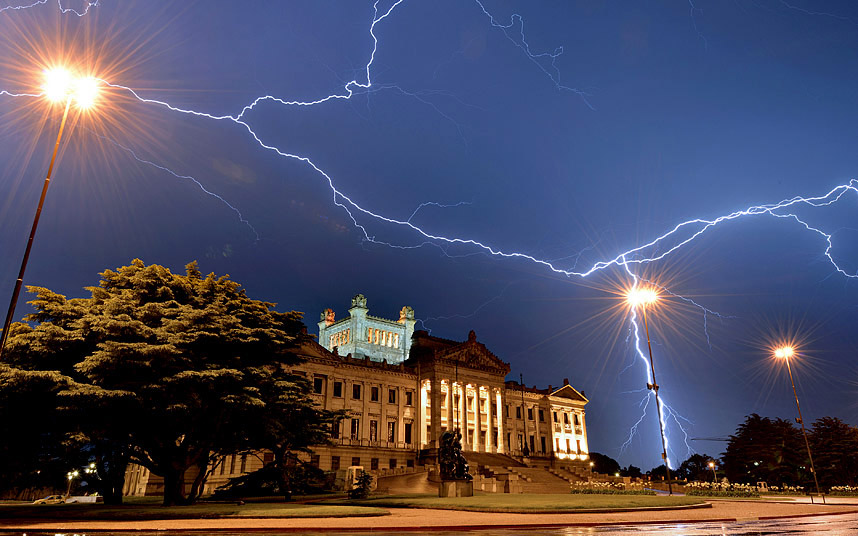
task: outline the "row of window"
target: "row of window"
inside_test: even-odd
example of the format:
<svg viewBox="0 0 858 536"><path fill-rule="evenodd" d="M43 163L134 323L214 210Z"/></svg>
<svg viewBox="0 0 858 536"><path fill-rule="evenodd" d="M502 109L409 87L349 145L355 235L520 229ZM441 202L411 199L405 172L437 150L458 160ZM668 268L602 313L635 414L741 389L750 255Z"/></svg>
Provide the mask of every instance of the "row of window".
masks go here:
<svg viewBox="0 0 858 536"><path fill-rule="evenodd" d="M331 460L331 470L334 471L339 470L341 466L341 457L334 455ZM379 458L370 458L370 470L379 470ZM362 466L361 457L356 456L351 458L351 466ZM388 467L391 469L396 469L398 461L394 458L390 458L388 461ZM310 464L314 464L317 468L319 463L318 456L313 456ZM406 461L406 467L414 467L414 460L410 459Z"/></svg>
<svg viewBox="0 0 858 536"><path fill-rule="evenodd" d="M361 440L361 426L359 418L350 418L350 432L349 439L354 440ZM397 442L397 422L391 420L387 422L386 441L392 443ZM369 441L374 442L379 441L379 421L375 419L369 419ZM403 442L406 444L412 444L412 435L413 423L405 421L404 426ZM331 437L337 439L341 438L343 421L332 424L331 433Z"/></svg>
<svg viewBox="0 0 858 536"><path fill-rule="evenodd" d="M338 332L330 335L329 338L329 349L332 350L336 346L341 346L351 341L350 328Z"/></svg>
<svg viewBox="0 0 858 536"><path fill-rule="evenodd" d="M326 378L321 376L315 376L313 382L314 394L324 394L325 390L325 382ZM356 400L361 400L363 395L362 384L354 383L352 385L351 399ZM338 398L344 398L343 392L344 382L340 381L333 381L333 397ZM378 386L372 386L369 388L370 402L380 402L381 390ZM393 404L397 404L398 388L389 388L387 395L387 402ZM405 390L405 406L414 406L414 391L410 390Z"/></svg>
<svg viewBox="0 0 858 536"><path fill-rule="evenodd" d="M390 332L388 331L375 328L367 328L367 341L373 344L395 348L399 348L400 337L399 333Z"/></svg>

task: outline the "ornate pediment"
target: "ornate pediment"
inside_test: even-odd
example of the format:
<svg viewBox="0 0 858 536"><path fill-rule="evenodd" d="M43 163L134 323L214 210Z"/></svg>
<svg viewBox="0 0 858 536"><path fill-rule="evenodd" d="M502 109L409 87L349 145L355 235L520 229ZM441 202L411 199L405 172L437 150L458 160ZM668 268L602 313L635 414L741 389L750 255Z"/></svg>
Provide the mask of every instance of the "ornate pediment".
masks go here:
<svg viewBox="0 0 858 536"><path fill-rule="evenodd" d="M504 362L498 358L483 345L472 340L441 353L437 357L449 363L457 364L461 368L467 368L495 373L501 376L506 376L510 370L510 365Z"/></svg>
<svg viewBox="0 0 858 536"><path fill-rule="evenodd" d="M588 399L570 385L567 384L560 388L550 393L550 396L565 398L576 401L584 402L588 402Z"/></svg>

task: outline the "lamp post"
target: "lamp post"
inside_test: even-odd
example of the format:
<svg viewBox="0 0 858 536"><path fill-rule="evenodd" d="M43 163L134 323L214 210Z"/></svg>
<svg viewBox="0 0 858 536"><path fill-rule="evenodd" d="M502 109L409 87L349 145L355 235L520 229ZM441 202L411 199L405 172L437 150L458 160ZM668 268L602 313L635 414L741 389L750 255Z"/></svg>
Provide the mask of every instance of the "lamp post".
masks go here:
<svg viewBox="0 0 858 536"><path fill-rule="evenodd" d="M661 456L665 466L669 491L669 495L672 495L672 485L666 449L666 440L662 420L662 416L659 398L659 387L656 381L650 338L648 330L647 312L647 305L655 303L658 299L658 295L656 291L650 288L642 288L634 287L627 295L627 301L633 308L641 306L645 327L652 379L652 383L647 383L647 388L653 391L655 395L661 441L663 447Z"/></svg>
<svg viewBox="0 0 858 536"><path fill-rule="evenodd" d="M67 489L66 498L68 498L69 497L72 485L74 479L78 477L79 473L76 469L74 471L67 473L68 485Z"/></svg>
<svg viewBox="0 0 858 536"><path fill-rule="evenodd" d="M90 78L73 78L71 74L64 69L44 70L45 79L42 95L52 102L65 102L64 112L50 162L47 174L45 179L27 243L6 316L0 341L0 360L2 360L4 350L17 302L22 286L25 272L51 178L63 133L71 105L74 100L80 109L87 109L93 104L98 92L97 80Z"/></svg>
<svg viewBox="0 0 858 536"><path fill-rule="evenodd" d="M715 470L715 462L711 460L708 464L709 468L712 470L713 474L713 484L717 483L717 476Z"/></svg>
<svg viewBox="0 0 858 536"><path fill-rule="evenodd" d="M794 395L798 416L797 420L800 425L806 446L808 456L813 476L817 494L823 497L823 502L826 501L820 491L818 480L815 470L808 439L801 412L799 402L790 364L790 359L795 353L795 349L791 346L786 346L778 348L774 351L774 356L779 359L783 359L786 363L791 384Z"/></svg>

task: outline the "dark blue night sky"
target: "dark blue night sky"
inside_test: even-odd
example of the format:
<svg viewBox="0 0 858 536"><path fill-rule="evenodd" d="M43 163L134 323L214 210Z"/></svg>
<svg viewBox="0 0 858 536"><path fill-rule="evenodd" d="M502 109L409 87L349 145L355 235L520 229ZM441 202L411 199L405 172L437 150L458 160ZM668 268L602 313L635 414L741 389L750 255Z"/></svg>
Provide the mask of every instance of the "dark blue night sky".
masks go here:
<svg viewBox="0 0 858 536"><path fill-rule="evenodd" d="M5 305L11 293L62 110L40 98L8 94L38 93L39 72L62 55L85 65L79 69L148 98L214 116L235 116L260 96L271 95L240 117L262 142L292 157L261 147L243 125L140 102L126 89L106 88L99 106L85 115L74 110L24 283L81 296L102 270L126 264L135 257L178 270L196 258L205 272L228 273L253 296L304 312L312 331L325 306L344 315L354 293L366 294L371 314L393 318L406 303L435 335L464 341L469 329L530 385L559 385L565 378L587 394L590 449L648 469L659 463L660 446L653 403L624 450L631 428L642 416L647 368L634 350L628 310L619 293L633 278L617 264L583 277L564 275L525 258L502 257L469 243L451 244L358 211L328 185L373 214L417 226L430 235L477 241L499 252L524 254L577 273L655 239L685 220L713 218L799 196L823 196L839 185L852 185L838 202L822 207L805 204L724 221L655 262L629 265L630 270L699 305L668 295L650 314L655 362L662 396L679 415L668 426L673 464L695 451L718 456L725 443L684 441L681 422L690 438L727 436L749 412L792 419L795 410L785 370L771 359L768 347L779 335L797 338L801 354L795 366L806 421L830 414L858 424L858 182L858 54L858 5L849 1L710 0L521 2L483 0L378 2L339 1L195 2L103 0L90 7L79 1L0 2L0 174L0 302ZM659 257L701 228L698 224L625 260Z"/></svg>

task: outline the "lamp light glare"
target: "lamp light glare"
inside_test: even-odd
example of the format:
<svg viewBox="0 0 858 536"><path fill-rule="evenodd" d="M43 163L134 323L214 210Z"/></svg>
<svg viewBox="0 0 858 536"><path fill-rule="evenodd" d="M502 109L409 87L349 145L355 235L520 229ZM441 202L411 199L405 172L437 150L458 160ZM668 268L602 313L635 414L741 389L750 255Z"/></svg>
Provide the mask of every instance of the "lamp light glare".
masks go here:
<svg viewBox="0 0 858 536"><path fill-rule="evenodd" d="M641 288L635 287L628 292L627 297L627 302L634 307L641 305L648 305L658 301L658 295L656 291L650 288Z"/></svg>
<svg viewBox="0 0 858 536"><path fill-rule="evenodd" d="M45 80L42 88L46 97L51 101L56 102L64 100L67 96L71 88L73 83L71 74L65 69L61 68L48 69L44 70Z"/></svg>
<svg viewBox="0 0 858 536"><path fill-rule="evenodd" d="M786 359L791 357L794 355L794 351L793 347L789 346L784 346L786 347L777 348L774 353L775 357L781 359Z"/></svg>
<svg viewBox="0 0 858 536"><path fill-rule="evenodd" d="M44 83L41 88L46 98L53 102L61 102L71 98L79 108L84 109L90 108L94 104L99 92L99 85L98 80L92 77L75 77L67 70L63 68L44 69Z"/></svg>

